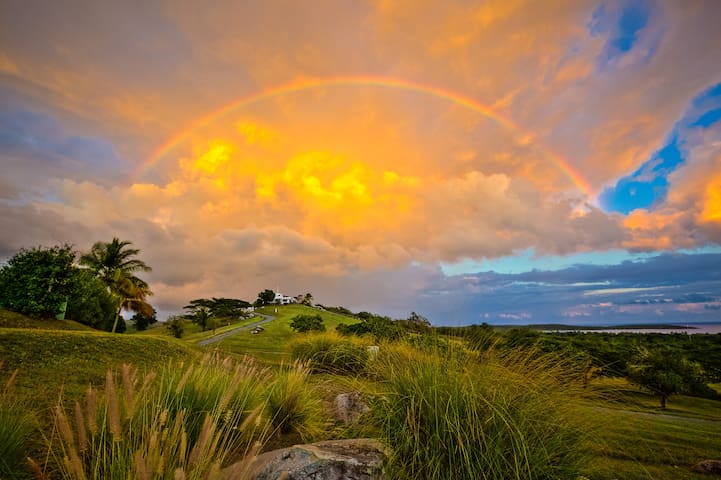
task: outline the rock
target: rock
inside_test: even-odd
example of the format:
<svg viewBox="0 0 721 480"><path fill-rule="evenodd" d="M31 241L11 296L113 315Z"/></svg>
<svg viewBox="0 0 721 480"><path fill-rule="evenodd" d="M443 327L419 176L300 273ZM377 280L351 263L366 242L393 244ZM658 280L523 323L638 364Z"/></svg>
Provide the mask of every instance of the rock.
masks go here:
<svg viewBox="0 0 721 480"><path fill-rule="evenodd" d="M692 471L703 474L712 474L721 476L721 460L703 460L692 467Z"/></svg>
<svg viewBox="0 0 721 480"><path fill-rule="evenodd" d="M363 397L361 393L356 391L355 392L339 394L335 399L335 403L334 416L337 420L342 422L347 425L353 423L363 414L370 410L367 404L363 402Z"/></svg>
<svg viewBox="0 0 721 480"><path fill-rule="evenodd" d="M295 480L385 480L383 469L384 449L380 442L370 439L353 439L351 440L325 441L307 445L300 445L264 453L255 458L247 467L248 477L238 473L246 469L243 465L232 466L225 470L222 479L227 480L276 480L280 479Z"/></svg>

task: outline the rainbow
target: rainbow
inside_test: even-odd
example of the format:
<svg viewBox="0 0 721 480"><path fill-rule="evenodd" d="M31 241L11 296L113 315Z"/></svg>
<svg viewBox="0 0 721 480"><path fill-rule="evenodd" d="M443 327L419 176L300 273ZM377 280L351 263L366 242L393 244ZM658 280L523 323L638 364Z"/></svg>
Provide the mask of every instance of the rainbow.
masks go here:
<svg viewBox="0 0 721 480"><path fill-rule="evenodd" d="M191 135L195 131L238 109L275 97L318 88L342 86L367 86L398 89L434 96L473 111L490 119L503 127L525 135L529 134L510 119L502 115L491 108L463 95L442 88L399 79L371 76L338 76L328 78L306 79L269 88L234 101L223 106L194 121L191 125L176 134L155 150L152 154L134 173L133 178L138 178L160 159ZM539 148L543 155L563 173L577 189L590 199L594 196L589 184L583 177L569 162L546 148Z"/></svg>

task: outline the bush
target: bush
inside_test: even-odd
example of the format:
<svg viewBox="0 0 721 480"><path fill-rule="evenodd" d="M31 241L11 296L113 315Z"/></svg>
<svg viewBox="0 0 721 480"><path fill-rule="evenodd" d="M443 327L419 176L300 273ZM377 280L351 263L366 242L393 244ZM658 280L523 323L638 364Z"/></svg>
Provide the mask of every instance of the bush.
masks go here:
<svg viewBox="0 0 721 480"><path fill-rule="evenodd" d="M508 357L487 356L483 363L471 363L452 354L444 358L419 352L408 346L385 346L378 358L379 376L384 388L372 408L380 425L382 438L392 450L388 465L391 478L414 479L456 479L460 478L507 479L543 479L576 478L585 450L583 416L576 411L575 405L582 387L553 359L538 360L515 353Z"/></svg>
<svg viewBox="0 0 721 480"><path fill-rule="evenodd" d="M330 334L322 334L296 340L290 345L293 359L299 360L307 363L312 371L316 373L329 373L343 375L356 375L364 372L369 358L368 343L360 339L344 337Z"/></svg>
<svg viewBox="0 0 721 480"><path fill-rule="evenodd" d="M302 333L314 331L315 332L320 332L325 331L325 326L323 323L323 319L317 314L312 315L302 314L294 317L289 326L294 330Z"/></svg>

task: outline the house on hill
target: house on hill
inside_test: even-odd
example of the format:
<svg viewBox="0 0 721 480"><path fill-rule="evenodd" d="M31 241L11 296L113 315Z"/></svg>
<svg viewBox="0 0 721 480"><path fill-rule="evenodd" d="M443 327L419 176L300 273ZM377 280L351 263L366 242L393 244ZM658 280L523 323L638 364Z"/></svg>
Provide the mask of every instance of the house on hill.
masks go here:
<svg viewBox="0 0 721 480"><path fill-rule="evenodd" d="M275 304L285 305L293 303L297 303L295 298L290 296L283 295L283 294L279 292L275 292L275 297L273 301L274 305Z"/></svg>

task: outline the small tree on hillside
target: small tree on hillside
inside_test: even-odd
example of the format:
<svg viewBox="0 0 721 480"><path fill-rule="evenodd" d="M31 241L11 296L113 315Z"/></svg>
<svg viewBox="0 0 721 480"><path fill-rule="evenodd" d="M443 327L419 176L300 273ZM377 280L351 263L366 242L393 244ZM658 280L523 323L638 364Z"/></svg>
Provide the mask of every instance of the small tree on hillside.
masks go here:
<svg viewBox="0 0 721 480"><path fill-rule="evenodd" d="M152 314L148 315L141 313L135 313L131 319L134 323L137 331L143 331L147 329L149 325L153 324L157 322L157 312L153 308Z"/></svg>
<svg viewBox="0 0 721 480"><path fill-rule="evenodd" d="M628 376L631 381L650 391L659 398L661 408L665 409L669 397L675 394L689 392L698 384L704 384L702 377L702 372L699 366L676 353L659 350L652 351L641 349L634 362L628 369Z"/></svg>
<svg viewBox="0 0 721 480"><path fill-rule="evenodd" d="M322 319L317 313L313 315L298 315L293 318L290 327L295 331L303 333L312 331L316 331L320 332L325 331L325 326Z"/></svg>

